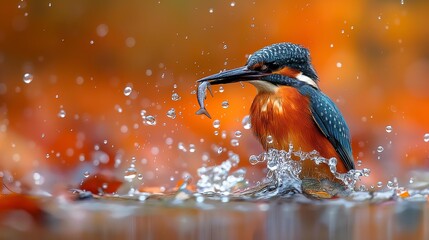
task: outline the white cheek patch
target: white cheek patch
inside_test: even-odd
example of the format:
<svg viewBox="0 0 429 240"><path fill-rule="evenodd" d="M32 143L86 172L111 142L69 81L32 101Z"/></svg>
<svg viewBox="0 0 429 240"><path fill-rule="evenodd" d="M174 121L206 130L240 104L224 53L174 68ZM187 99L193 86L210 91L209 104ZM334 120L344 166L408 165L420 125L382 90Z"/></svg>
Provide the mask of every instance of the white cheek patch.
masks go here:
<svg viewBox="0 0 429 240"><path fill-rule="evenodd" d="M270 92L275 93L277 91L278 87L278 86L275 85L266 81L258 80L251 80L253 81L248 81L257 88L259 92Z"/></svg>
<svg viewBox="0 0 429 240"><path fill-rule="evenodd" d="M295 76L296 79L300 81L308 84L316 88L316 89L320 89L319 88L315 81L309 77L305 75L301 74L303 73L301 72Z"/></svg>

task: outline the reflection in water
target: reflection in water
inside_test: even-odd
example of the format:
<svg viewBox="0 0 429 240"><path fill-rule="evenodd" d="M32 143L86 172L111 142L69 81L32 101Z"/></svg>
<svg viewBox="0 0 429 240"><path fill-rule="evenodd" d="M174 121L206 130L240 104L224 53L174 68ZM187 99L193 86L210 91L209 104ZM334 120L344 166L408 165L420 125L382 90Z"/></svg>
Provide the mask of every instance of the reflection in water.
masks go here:
<svg viewBox="0 0 429 240"><path fill-rule="evenodd" d="M311 200L299 194L267 200L257 200L250 198L226 197L221 194L210 194L188 193L182 189L175 193L155 194L142 193L131 196L101 196L88 197L87 193L79 193L84 200L76 202L57 199L43 199L44 218L39 220L23 211L12 211L1 216L6 219L0 227L3 236L7 238L30 237L35 233L42 238L53 238L66 237L74 239L227 239L402 239L406 237L410 239L428 239L429 207L425 199L399 199L391 200L394 194L373 194L372 199L354 200Z"/></svg>

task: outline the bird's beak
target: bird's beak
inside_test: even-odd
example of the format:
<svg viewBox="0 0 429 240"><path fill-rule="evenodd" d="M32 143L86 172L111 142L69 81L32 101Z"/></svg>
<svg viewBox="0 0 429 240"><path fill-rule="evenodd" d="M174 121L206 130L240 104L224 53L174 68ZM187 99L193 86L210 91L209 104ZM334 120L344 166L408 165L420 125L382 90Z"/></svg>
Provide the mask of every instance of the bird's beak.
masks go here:
<svg viewBox="0 0 429 240"><path fill-rule="evenodd" d="M224 84L237 82L241 81L245 81L258 80L265 76L272 74L270 73L266 73L258 71L248 69L246 65L243 67L237 68L229 70L216 74L205 77L197 81L199 82L203 82L208 81L211 85Z"/></svg>

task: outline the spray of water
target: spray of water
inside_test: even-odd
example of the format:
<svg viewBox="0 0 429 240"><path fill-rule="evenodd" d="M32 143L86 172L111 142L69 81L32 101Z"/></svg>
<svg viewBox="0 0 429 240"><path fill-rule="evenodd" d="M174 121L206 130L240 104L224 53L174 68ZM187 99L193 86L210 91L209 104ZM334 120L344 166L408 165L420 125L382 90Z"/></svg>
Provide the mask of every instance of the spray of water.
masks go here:
<svg viewBox="0 0 429 240"><path fill-rule="evenodd" d="M247 185L247 181L245 179L245 175L246 171L244 168L240 168L232 172L233 167L237 166L240 160L238 155L230 151L228 154L228 159L223 162L219 165L207 167L202 167L197 170L198 175L200 178L197 185L198 192L203 193L220 193L225 195L229 194L241 186Z"/></svg>
<svg viewBox="0 0 429 240"><path fill-rule="evenodd" d="M250 163L254 165L258 164L265 163L268 171L266 178L259 186L252 188L248 188L249 187L245 178L245 169L242 168L230 173L232 168L238 164L239 160L238 155L230 152L228 159L218 166L207 167L203 167L198 170L198 174L200 178L197 184L199 193L205 193L209 192L227 195L233 194L232 190L235 190L235 195L251 196L259 198L267 198L275 196L279 196L292 195L296 193L306 193L318 198L330 198L334 196L343 196L347 195L356 189L356 185L362 176L368 177L371 171L367 168L353 170L343 173L336 172L337 159L333 158L327 159L320 156L317 151L305 152L295 149L290 143L288 151L284 150L271 149L258 155L252 155L249 159ZM329 168L332 174L338 181L332 182L325 179L321 180L317 179L301 179L300 176L303 162L308 160L314 161L317 165L326 164Z"/></svg>

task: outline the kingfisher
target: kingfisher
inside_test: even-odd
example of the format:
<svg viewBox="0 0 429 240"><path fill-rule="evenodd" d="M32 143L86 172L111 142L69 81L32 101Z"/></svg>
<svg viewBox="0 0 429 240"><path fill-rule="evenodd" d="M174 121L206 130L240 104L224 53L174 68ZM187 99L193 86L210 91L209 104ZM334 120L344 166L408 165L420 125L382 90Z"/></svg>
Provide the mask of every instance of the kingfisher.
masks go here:
<svg viewBox="0 0 429 240"><path fill-rule="evenodd" d="M250 110L251 123L253 132L259 140L265 150L271 148L288 151L290 143L305 152L317 151L323 158L337 158L337 172L344 173L355 168L351 146L349 129L344 118L338 108L332 100L320 90L318 76L312 65L309 50L300 45L291 43L277 43L263 48L250 55L245 66L221 72L198 80L200 87L206 88L210 85L225 84L237 82L248 82L257 88L257 94L252 103ZM332 173L327 164L317 164L313 161L307 160L302 163L300 178L320 181L329 180L335 183L342 183ZM204 106L201 94L197 94L202 108L196 114L205 114L210 117Z"/></svg>

